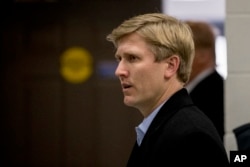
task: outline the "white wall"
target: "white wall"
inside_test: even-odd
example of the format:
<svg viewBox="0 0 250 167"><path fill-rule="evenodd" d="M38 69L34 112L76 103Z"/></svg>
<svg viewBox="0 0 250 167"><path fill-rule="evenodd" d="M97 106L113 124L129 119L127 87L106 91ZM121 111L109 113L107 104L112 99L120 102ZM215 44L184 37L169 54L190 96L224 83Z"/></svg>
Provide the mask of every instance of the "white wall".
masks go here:
<svg viewBox="0 0 250 167"><path fill-rule="evenodd" d="M225 144L228 154L230 150L238 150L236 143L233 132L232 130L237 127L246 123L250 122L250 49L250 0L226 0L226 11L225 30L225 34L227 41L227 53L228 69L228 73L226 81L225 91L226 127Z"/></svg>
<svg viewBox="0 0 250 167"><path fill-rule="evenodd" d="M163 12L184 20L189 19L202 20L209 21L220 20L224 20L225 18L225 1L227 0L162 0L162 8Z"/></svg>

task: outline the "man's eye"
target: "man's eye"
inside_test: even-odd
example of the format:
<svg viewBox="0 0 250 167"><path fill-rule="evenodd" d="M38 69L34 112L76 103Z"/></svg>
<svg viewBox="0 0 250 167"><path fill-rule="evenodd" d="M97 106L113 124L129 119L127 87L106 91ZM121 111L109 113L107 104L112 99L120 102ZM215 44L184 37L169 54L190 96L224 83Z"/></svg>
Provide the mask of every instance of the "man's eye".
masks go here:
<svg viewBox="0 0 250 167"><path fill-rule="evenodd" d="M132 55L129 56L129 61L133 61L137 60L137 57Z"/></svg>

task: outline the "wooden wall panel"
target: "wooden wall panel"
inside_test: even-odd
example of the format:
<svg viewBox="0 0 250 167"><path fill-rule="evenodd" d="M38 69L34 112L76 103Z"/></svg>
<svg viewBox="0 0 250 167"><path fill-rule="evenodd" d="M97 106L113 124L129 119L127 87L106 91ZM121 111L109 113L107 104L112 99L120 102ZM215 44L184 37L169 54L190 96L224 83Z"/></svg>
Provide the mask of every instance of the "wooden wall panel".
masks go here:
<svg viewBox="0 0 250 167"><path fill-rule="evenodd" d="M135 109L124 106L123 99L118 80L111 77L102 76L99 66L104 62L114 62L113 51L113 45L105 40L106 36L116 26L129 17L146 12L160 12L160 1L156 0L125 1L111 0L95 0L93 1L56 1L52 3L14 3L5 9L2 30L3 37L1 45L1 85L1 122L3 138L1 138L1 151L4 156L1 166L57 167L110 167L125 166L126 162L135 140L135 134L134 127L141 121L142 117ZM60 57L64 50L72 46L80 46L90 51L94 61L94 73L86 82L78 84L72 84L63 79L60 74Z"/></svg>

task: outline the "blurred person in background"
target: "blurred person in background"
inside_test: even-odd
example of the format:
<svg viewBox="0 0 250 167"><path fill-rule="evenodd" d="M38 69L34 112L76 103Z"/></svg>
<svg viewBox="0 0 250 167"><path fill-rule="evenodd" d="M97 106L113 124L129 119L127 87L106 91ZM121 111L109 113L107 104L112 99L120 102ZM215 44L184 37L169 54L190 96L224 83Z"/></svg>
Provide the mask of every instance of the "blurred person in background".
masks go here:
<svg viewBox="0 0 250 167"><path fill-rule="evenodd" d="M120 80L124 98L124 104L138 109L144 118L140 124L135 128L137 137L126 167L149 167L172 166L183 166L202 167L206 166L210 167L214 166L227 167L229 163L224 146L215 127L211 121L193 102L184 86L188 80L191 71L194 54L194 44L191 30L188 25L180 21L173 17L160 13L150 13L133 17L125 21L111 32L107 37L107 40L112 42L116 49L115 54L118 64L115 73Z"/></svg>
<svg viewBox="0 0 250 167"><path fill-rule="evenodd" d="M224 137L224 78L220 75L216 69L216 44L215 46L216 39L216 35L212 25L206 22L200 21L185 21L190 27L193 33L194 42L195 46L195 56L193 61L192 70L189 81L186 86L187 89L195 105L197 105L211 120L214 124L218 131L222 141Z"/></svg>

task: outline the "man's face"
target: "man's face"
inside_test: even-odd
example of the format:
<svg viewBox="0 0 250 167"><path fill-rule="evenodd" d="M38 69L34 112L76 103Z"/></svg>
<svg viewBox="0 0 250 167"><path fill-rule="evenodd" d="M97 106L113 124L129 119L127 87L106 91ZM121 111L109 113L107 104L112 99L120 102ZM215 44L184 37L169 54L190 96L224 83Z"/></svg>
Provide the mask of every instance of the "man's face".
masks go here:
<svg viewBox="0 0 250 167"><path fill-rule="evenodd" d="M166 64L164 61L160 62L155 62L155 57L150 48L148 44L137 34L133 32L133 34L128 35L119 40L115 56L119 62L117 68L115 72L116 76L119 77L122 86L122 90L124 95L124 102L126 105L134 107L139 109L153 109L161 99L166 91L166 84L164 75L166 68Z"/></svg>

